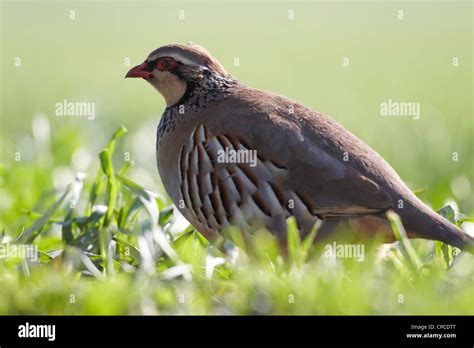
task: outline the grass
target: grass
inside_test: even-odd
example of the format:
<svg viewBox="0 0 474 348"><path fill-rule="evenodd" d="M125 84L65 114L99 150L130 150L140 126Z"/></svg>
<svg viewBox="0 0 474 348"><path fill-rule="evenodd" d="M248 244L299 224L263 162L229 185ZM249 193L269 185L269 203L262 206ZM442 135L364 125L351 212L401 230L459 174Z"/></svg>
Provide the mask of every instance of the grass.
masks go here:
<svg viewBox="0 0 474 348"><path fill-rule="evenodd" d="M472 229L472 223L446 207L474 216L473 182L474 170L472 83L472 4L468 2L298 1L154 1L149 3L122 1L0 1L1 30L0 35L0 244L33 243L40 252L39 262L25 262L20 259L0 259L0 314L151 314L155 313L390 314L474 314L474 264L472 255L460 253L443 244L425 241L405 241L401 225L393 216L394 232L401 242L381 251L377 240L356 240L349 235L341 237L340 242L365 245L365 260L327 257L326 245L310 243L317 231L301 242L289 220L289 244L286 256L281 256L276 239L264 231L256 231L250 246L245 244L238 230L227 231L239 251L230 253L232 244L223 240L211 244L174 214L155 167L155 130L165 103L147 83L122 79L130 67L143 61L148 53L163 44L194 42L205 46L241 83L283 94L331 116L381 154L420 197L447 218ZM380 116L380 104L388 100L421 103L421 118L417 119ZM55 105L64 101L96 103L96 118L55 116ZM112 144L107 144L115 129L119 129ZM289 9L295 12L294 21L288 18ZM341 65L345 57L349 58L349 67ZM404 11L404 20L398 18L400 9ZM460 64L452 65L455 56Z"/></svg>
<svg viewBox="0 0 474 348"><path fill-rule="evenodd" d="M288 249L286 254L281 252L276 238L265 231L256 231L246 244L237 228L226 231L232 242L224 238L210 244L196 231L190 227L172 228L178 220L166 198L147 190L127 176L132 163L113 159L115 150L128 131L122 126L96 158L97 175L78 175L66 188L53 192L32 210L23 211L30 226L19 231L2 228L1 246L32 243L38 247L40 256L38 262L17 258L2 259L0 263L0 314L291 314L474 314L474 257L440 242L418 241L410 243L396 214L388 214L398 242L381 251L378 241L363 241L365 252L361 262L353 258L334 258L328 256L328 245L313 244L317 231L317 226L304 240L300 240L294 219L288 221ZM456 216L449 206L440 212L455 223Z"/></svg>

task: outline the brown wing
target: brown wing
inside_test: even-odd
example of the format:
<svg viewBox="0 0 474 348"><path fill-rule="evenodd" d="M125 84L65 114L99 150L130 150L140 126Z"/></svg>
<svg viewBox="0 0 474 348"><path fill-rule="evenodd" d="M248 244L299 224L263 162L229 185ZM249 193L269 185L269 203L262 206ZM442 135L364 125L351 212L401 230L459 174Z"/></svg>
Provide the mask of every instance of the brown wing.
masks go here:
<svg viewBox="0 0 474 348"><path fill-rule="evenodd" d="M303 234L307 233L319 218L346 217L379 212L385 210L387 206L386 196L373 181L365 177L350 167L335 160L311 143L286 141L287 137L295 138L280 127L273 126L275 139L279 139L277 147L269 146L273 141L263 142L264 138L258 135L258 131L269 124L260 124L256 132L239 133L239 127L216 134L216 124L209 122L206 126L200 125L193 132L186 145L182 147L179 161L180 173L180 190L185 206L185 215L197 228L208 236L216 234L228 225L235 224L246 230L251 230L251 226L263 225L285 239L286 219L294 215ZM233 153L243 154L241 158L222 158L222 154L228 155ZM372 202L369 206L366 201Z"/></svg>
<svg viewBox="0 0 474 348"><path fill-rule="evenodd" d="M228 124L207 119L206 125L211 136L218 134L237 139L249 149L256 150L258 155L261 160L270 162L285 172L285 179L280 182L281 190L286 191L295 191L306 204L311 212L322 217L345 216L373 213L384 211L391 207L392 202L390 196L383 186L378 183L376 179L377 175L361 169L360 163L369 155L375 156L375 160L382 159L365 145L360 149L361 141L354 142L350 141L346 144L335 144L336 140L324 138L312 129L305 129L306 125L300 120L288 118L268 113L255 113L251 115L237 114L233 117L238 120ZM380 166L382 172L387 165L384 161ZM381 172L380 177L384 174L394 175Z"/></svg>
<svg viewBox="0 0 474 348"><path fill-rule="evenodd" d="M318 218L343 218L383 212L392 206L389 183L401 183L399 177L387 163L370 148L335 122L324 116L286 98L240 86L225 102L216 104L196 116L187 144L182 148L179 163L180 171L179 190L185 204L184 214L194 226L209 236L215 235L228 224L237 224L246 229L256 220L284 237L286 230L285 220L289 216L295 216L299 226L304 232L309 230ZM218 162L218 151L235 150L256 151L257 159L255 166L241 163ZM294 112L289 112L291 104Z"/></svg>

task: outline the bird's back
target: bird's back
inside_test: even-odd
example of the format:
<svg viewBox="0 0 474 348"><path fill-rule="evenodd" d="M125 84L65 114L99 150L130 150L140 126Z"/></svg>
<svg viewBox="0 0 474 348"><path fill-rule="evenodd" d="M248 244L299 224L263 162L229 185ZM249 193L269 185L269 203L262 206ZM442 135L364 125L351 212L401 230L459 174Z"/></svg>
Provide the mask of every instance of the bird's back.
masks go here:
<svg viewBox="0 0 474 348"><path fill-rule="evenodd" d="M378 182L381 175L395 175L388 166L387 173L369 172L381 157L336 123L325 116L288 99L271 93L236 85L226 92L225 98L200 108L191 108L182 115L174 113L176 118L170 130L161 134L157 156L160 172L164 185L175 203L192 223L206 230L212 230L207 235L216 235L221 227L239 220L263 221L265 226L283 235L286 230L285 221L288 216L296 216L302 231L307 232L318 218L346 217L383 212L392 206L390 196ZM226 149L256 154L257 164L218 161L218 154Z"/></svg>

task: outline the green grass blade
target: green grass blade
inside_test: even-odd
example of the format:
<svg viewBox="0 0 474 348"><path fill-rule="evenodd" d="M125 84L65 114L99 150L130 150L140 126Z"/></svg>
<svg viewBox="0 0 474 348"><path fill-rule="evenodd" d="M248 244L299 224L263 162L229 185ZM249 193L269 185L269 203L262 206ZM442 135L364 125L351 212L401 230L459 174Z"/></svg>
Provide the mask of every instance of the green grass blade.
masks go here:
<svg viewBox="0 0 474 348"><path fill-rule="evenodd" d="M108 198L107 203L108 209L105 218L104 222L104 226L108 226L111 223L114 212L117 195L117 185L112 164L111 153L108 149L104 149L100 154L101 164L103 171L107 177L107 184Z"/></svg>
<svg viewBox="0 0 474 348"><path fill-rule="evenodd" d="M101 188L102 178L103 173L102 168L99 168L97 174L90 192L89 199L84 215L89 216L92 212L92 208L99 194Z"/></svg>
<svg viewBox="0 0 474 348"><path fill-rule="evenodd" d="M17 242L22 243L28 243L26 244L32 243L34 239L38 236L41 231L43 227L53 215L61 205L70 191L71 187L69 184L61 197L51 205L41 217L34 222L32 226L27 229L23 234L21 234L17 240Z"/></svg>
<svg viewBox="0 0 474 348"><path fill-rule="evenodd" d="M62 235L63 239L66 244L70 244L71 242L74 238L72 230L73 224L72 217L73 213L72 209L71 211L70 209L65 218L61 228L62 228Z"/></svg>
<svg viewBox="0 0 474 348"><path fill-rule="evenodd" d="M439 214L454 224L456 224L455 213L454 209L449 205L447 205L439 210L438 213Z"/></svg>
<svg viewBox="0 0 474 348"><path fill-rule="evenodd" d="M299 264L301 260L301 241L299 233L297 226L296 220L293 216L287 219L287 234L288 250L288 254L290 262Z"/></svg>
<svg viewBox="0 0 474 348"><path fill-rule="evenodd" d="M390 222L393 231L396 238L400 243L402 251L405 257L407 257L413 267L417 270L421 269L422 264L419 258L409 240L406 234L406 232L399 216L399 215L392 211L388 211L386 215Z"/></svg>
<svg viewBox="0 0 474 348"><path fill-rule="evenodd" d="M110 141L106 147L106 149L108 149L111 155L113 155L115 148L115 141L122 136L128 132L128 130L122 125L113 135Z"/></svg>
<svg viewBox="0 0 474 348"><path fill-rule="evenodd" d="M306 261L310 251L314 244L314 241L317 235L317 233L323 221L319 220L318 221L318 222L313 226L311 230L301 243L301 251L303 259L303 261Z"/></svg>
<svg viewBox="0 0 474 348"><path fill-rule="evenodd" d="M105 270L107 274L111 274L111 272L108 267L108 266L112 264L111 260L111 256L109 252L109 247L112 240L112 234L109 228L105 227L100 229L98 233L99 241L99 248L100 254L102 258L102 266Z"/></svg>

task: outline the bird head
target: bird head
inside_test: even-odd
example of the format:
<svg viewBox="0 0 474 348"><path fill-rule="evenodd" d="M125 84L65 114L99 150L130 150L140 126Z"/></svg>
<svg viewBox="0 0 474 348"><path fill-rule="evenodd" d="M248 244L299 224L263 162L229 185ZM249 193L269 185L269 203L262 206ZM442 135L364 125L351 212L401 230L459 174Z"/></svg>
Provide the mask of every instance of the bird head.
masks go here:
<svg viewBox="0 0 474 348"><path fill-rule="evenodd" d="M143 63L134 67L126 74L125 78L143 78L162 94L168 107L178 104L198 86L203 86L208 78L217 78L232 79L231 75L227 73L221 64L206 50L198 45L190 44L186 45L169 45L163 46L150 53Z"/></svg>

